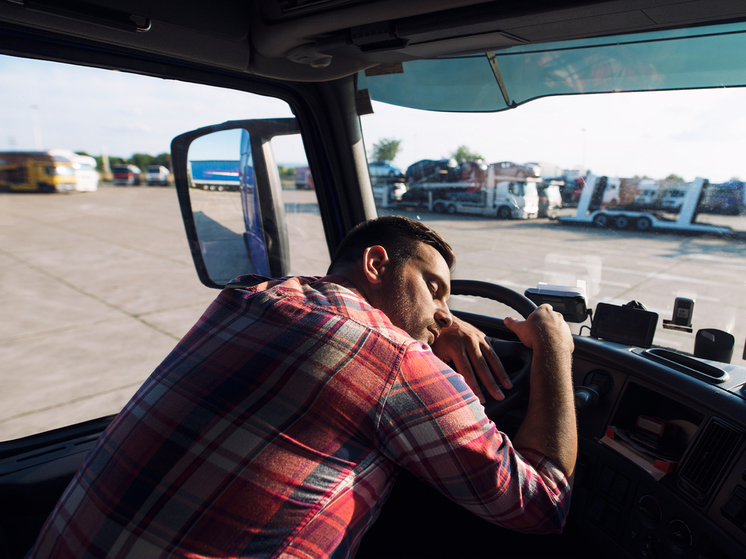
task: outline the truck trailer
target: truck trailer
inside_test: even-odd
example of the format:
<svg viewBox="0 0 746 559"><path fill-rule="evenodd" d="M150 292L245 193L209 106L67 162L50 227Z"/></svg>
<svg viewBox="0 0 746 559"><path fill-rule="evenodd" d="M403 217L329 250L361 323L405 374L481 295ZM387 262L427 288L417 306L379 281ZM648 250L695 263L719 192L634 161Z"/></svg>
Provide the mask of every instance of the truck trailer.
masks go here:
<svg viewBox="0 0 746 559"><path fill-rule="evenodd" d="M217 191L238 191L240 188L239 165L239 161L227 160L195 160L190 161L191 179L191 186L194 188L200 188L204 190Z"/></svg>
<svg viewBox="0 0 746 559"><path fill-rule="evenodd" d="M695 223L703 189L706 184L706 178L697 178L686 188L676 220L667 219L658 212L650 210L646 211L634 207L626 208L622 206L597 206L592 204L593 199L599 198L599 190L596 182L606 178L589 175L579 201L575 216L561 216L558 221L565 224L592 224L598 228L633 229L640 231L656 230L679 231L721 234L730 233L731 229L727 227Z"/></svg>

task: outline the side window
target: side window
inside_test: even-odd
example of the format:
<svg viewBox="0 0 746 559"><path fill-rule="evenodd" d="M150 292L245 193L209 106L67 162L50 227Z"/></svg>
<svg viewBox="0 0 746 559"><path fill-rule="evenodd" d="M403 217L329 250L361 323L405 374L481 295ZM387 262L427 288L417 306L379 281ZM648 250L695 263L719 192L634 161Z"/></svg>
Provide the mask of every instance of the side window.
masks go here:
<svg viewBox="0 0 746 559"><path fill-rule="evenodd" d="M218 292L201 285L191 258L175 190L170 154L170 140L186 131L236 119L293 118L292 110L282 100L246 93L118 72L1 56L0 65L3 86L0 118L4 125L0 151L0 339L0 441L9 440L116 413L199 318ZM324 275L329 263L328 250L302 140L298 135L274 138L271 146L280 183L278 201L285 211L291 274ZM245 231L240 196L230 176L236 170L219 162L240 159L239 149L229 152L205 145L195 160L212 162L191 190L205 215L220 226ZM236 207L238 223L221 220ZM297 183L298 169L304 177Z"/></svg>

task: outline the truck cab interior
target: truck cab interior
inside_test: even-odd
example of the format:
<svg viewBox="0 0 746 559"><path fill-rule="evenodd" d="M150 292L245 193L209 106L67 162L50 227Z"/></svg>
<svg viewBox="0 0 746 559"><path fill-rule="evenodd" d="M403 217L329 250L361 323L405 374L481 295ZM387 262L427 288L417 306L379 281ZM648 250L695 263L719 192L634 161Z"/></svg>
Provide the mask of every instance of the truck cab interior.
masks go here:
<svg viewBox="0 0 746 559"><path fill-rule="evenodd" d="M414 161L447 159L459 144L468 144L490 163L505 160L541 161L554 158L561 167L576 164L584 176L590 163L596 176L626 176L680 173L683 182L725 183L735 178L746 138L743 106L746 77L746 5L736 0L563 0L554 1L230 0L218 3L127 0L11 0L0 3L0 58L5 105L37 103L33 91L54 90L60 103L83 85L90 99L77 110L54 110L71 127L84 127L92 137L122 115L123 124L106 129L111 136L169 137L176 194L168 202L183 215L183 252L165 255L189 273L178 280L182 306L204 307L232 278L245 273L323 275L332 253L352 226L378 215L400 213L432 225L453 245L457 256L450 307L496 340L506 368L522 378L508 404L487 403L487 410L501 431L513 433L524 416L526 355L502 323L503 316L527 316L535 302L549 301L570 320L575 339L573 371L580 443L570 517L562 535L534 536L513 533L478 519L405 474L357 552L359 557L576 557L596 553L622 558L737 558L746 556L746 232L740 208L725 215L695 211L696 222L723 226L719 235L589 223L572 225L545 218L516 220L445 214L375 196L367 164L376 141L403 137L404 154L392 162L403 170ZM51 224L35 218L33 203L67 205L73 196L1 194L4 282L0 298L13 307L0 331L0 380L3 386L0 410L0 559L23 557L91 446L136 389L185 331L126 306L146 295L126 290L133 265L111 273L61 239L37 251L13 248L28 222L38 231ZM47 363L34 348L45 345L57 328L40 299L55 280L54 263L78 257L87 292L99 302L110 296L122 298L116 309L166 335L162 341L122 334L59 349ZM123 231L128 211L137 215L140 248L153 257L166 254L157 237L168 229L164 217L127 201L117 208ZM95 350L117 358L65 392L54 384L70 374L72 353L87 361ZM279 166L309 167L312 188L283 183ZM253 193L237 187L237 165L252 167ZM220 177L196 172L201 163L220 161ZM101 188L87 197L85 211L107 190ZM622 128L632 113L639 137ZM149 189L154 201L173 189ZM79 406L106 398L108 407ZM65 226L71 231L80 216L71 214ZM145 108L163 119L150 121Z"/></svg>

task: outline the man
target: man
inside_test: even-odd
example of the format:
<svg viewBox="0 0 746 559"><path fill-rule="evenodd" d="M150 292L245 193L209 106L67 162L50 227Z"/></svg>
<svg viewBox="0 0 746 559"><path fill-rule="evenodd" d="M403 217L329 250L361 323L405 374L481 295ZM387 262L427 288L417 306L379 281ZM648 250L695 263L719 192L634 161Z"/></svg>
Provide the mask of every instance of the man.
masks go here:
<svg viewBox="0 0 746 559"><path fill-rule="evenodd" d="M506 323L534 353L528 415L512 443L486 418L478 397L463 379L479 375L497 398L503 397L489 370L508 388L509 382L482 333L451 316L446 303L454 257L449 245L426 225L393 215L361 224L341 243L325 278L237 278L257 286L224 290L197 323L136 394L97 443L45 525L29 557L352 557L389 493L397 472L405 467L466 508L495 523L526 532L561 531L569 504L569 482L575 462L576 440L570 376L572 338L561 316L542 306L525 321L506 319ZM430 348L465 371L461 377L435 355Z"/></svg>

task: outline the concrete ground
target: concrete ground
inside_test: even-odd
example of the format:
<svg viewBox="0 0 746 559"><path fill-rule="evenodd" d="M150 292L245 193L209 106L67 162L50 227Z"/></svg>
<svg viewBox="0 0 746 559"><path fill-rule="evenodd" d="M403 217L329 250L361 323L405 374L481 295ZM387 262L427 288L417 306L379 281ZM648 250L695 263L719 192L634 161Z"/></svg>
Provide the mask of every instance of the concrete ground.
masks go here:
<svg viewBox="0 0 746 559"><path fill-rule="evenodd" d="M2 391L0 410L0 441L117 412L194 323L217 293L201 285L193 268L174 188L102 187L97 192L46 195L34 194L0 194L0 306L3 315L0 324L0 384Z"/></svg>

